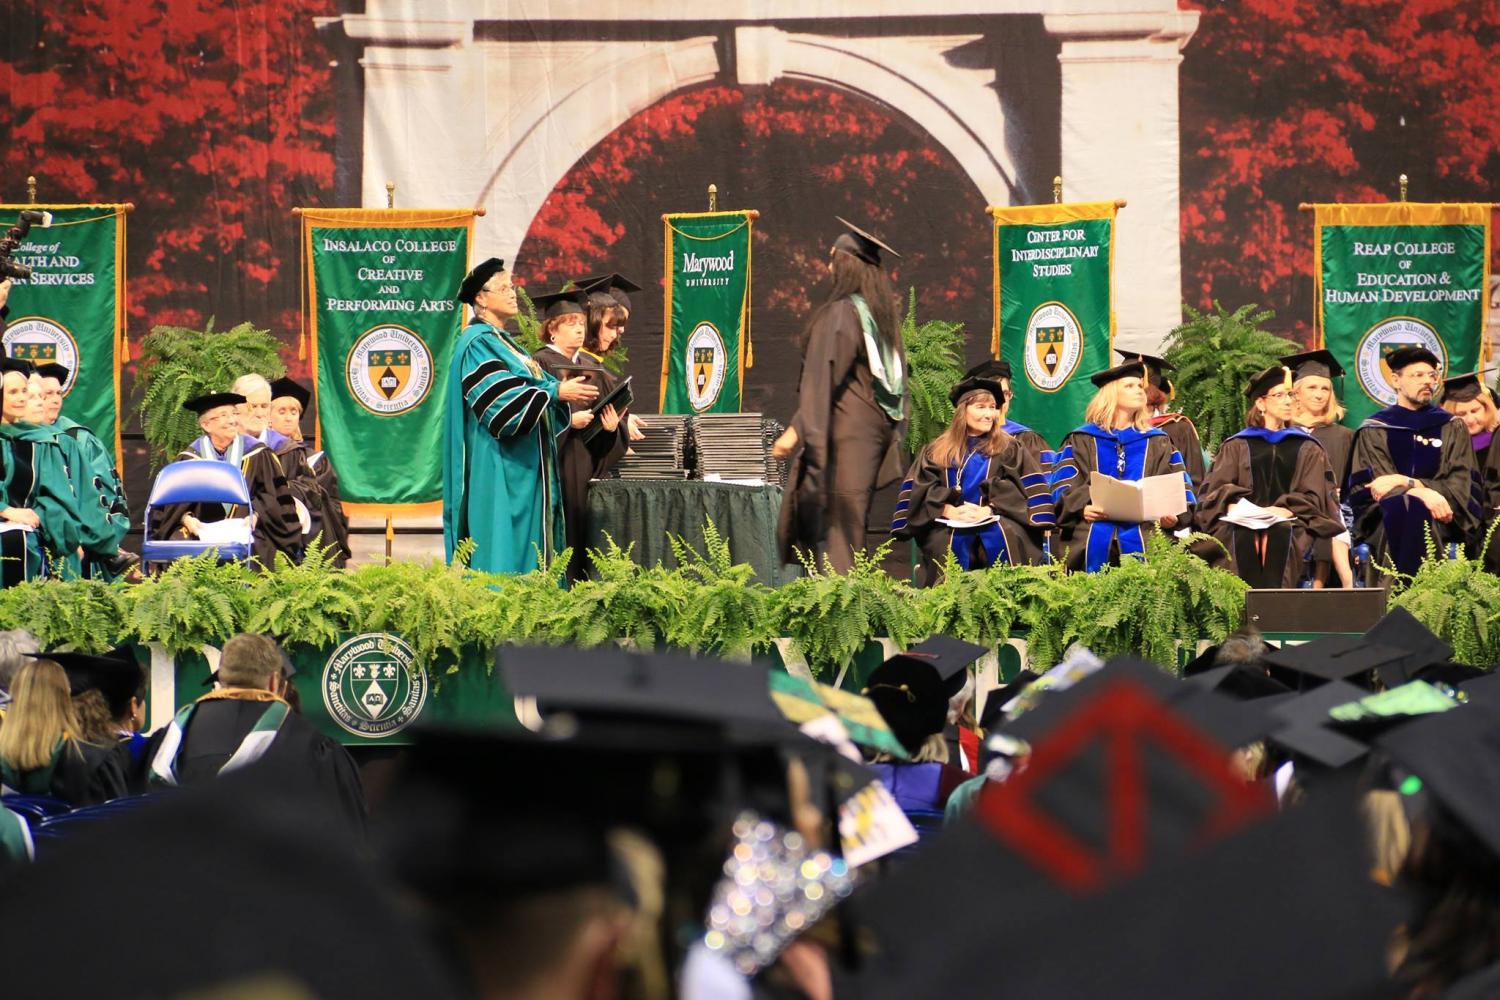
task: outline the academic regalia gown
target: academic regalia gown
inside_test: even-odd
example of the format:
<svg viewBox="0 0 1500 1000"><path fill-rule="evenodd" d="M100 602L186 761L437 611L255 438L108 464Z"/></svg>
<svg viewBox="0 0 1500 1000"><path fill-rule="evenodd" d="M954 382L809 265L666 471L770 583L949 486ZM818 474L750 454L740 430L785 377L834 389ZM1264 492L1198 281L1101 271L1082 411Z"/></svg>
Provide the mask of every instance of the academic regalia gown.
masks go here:
<svg viewBox="0 0 1500 1000"><path fill-rule="evenodd" d="M1333 487L1333 474L1324 450L1310 434L1296 427L1273 432L1261 428L1248 428L1222 442L1212 468L1200 490L1195 518L1199 530L1211 534L1224 546L1202 545L1193 549L1211 563L1226 568L1257 589L1295 587L1304 574L1313 538L1330 538L1344 531ZM1295 520L1260 530L1245 529L1222 518L1240 498L1263 507L1283 506L1295 514Z"/></svg>
<svg viewBox="0 0 1500 1000"><path fill-rule="evenodd" d="M82 544L84 548L82 573L85 578L107 580L115 578L109 569L130 528L128 502L113 452L88 428L66 416L59 416L54 426L75 443L80 465L69 470L84 524Z"/></svg>
<svg viewBox="0 0 1500 1000"><path fill-rule="evenodd" d="M19 794L49 796L79 807L98 804L125 795L127 791L120 748L116 746L102 747L69 739L59 740L49 766L25 771L17 771L7 764L0 763L0 784Z"/></svg>
<svg viewBox="0 0 1500 1000"><path fill-rule="evenodd" d="M1201 440L1191 419L1182 413L1172 412L1152 417L1152 426L1163 431L1181 458L1191 484L1195 490L1202 485L1207 474Z"/></svg>
<svg viewBox="0 0 1500 1000"><path fill-rule="evenodd" d="M526 573L538 567L538 550L546 563L565 545L563 498L558 472L557 441L569 428L570 407L557 397L558 381L539 367L505 331L477 321L466 328L455 347L444 421L444 542L449 561L460 541L473 537L477 547L470 562L474 568L491 572Z"/></svg>
<svg viewBox="0 0 1500 1000"><path fill-rule="evenodd" d="M585 550L587 536L589 484L618 462L625 452L627 430L623 419L614 433L601 431L590 441L584 441L584 430L569 429L558 438L558 466L565 512L565 543L573 552L567 574L570 581L586 577L588 563ZM611 388L612 380L604 377L608 374L594 358L581 352L571 359L551 347L545 347L531 355L541 367L560 381L578 374L564 369L596 369L596 383L602 395ZM590 408L590 403L570 403L570 413Z"/></svg>
<svg viewBox="0 0 1500 1000"><path fill-rule="evenodd" d="M1056 453L1039 433L1024 425L1012 420L1007 419L1002 429L1018 441L1021 445L1037 462L1041 471L1045 475L1050 476L1056 460Z"/></svg>
<svg viewBox="0 0 1500 1000"><path fill-rule="evenodd" d="M1483 525L1475 532L1478 536L1470 550L1478 549L1483 543L1485 536L1500 514L1500 449L1493 446L1495 434L1500 432L1483 432L1470 438L1474 444L1480 491L1483 497L1482 508ZM1486 568L1491 572L1500 573L1500 529L1491 536L1488 546L1482 555Z"/></svg>
<svg viewBox="0 0 1500 1000"><path fill-rule="evenodd" d="M81 517L69 477L68 465L55 428L18 421L0 425L0 436L8 446L8 459L14 463L13 475L8 469L7 506L33 509L41 519L40 528L30 532L8 531L0 535L0 547L4 556L15 555L19 561L0 563L0 571L8 585L23 579L32 579L43 573L44 557L56 562L52 570L65 577L77 577L79 568L77 549L81 541Z"/></svg>
<svg viewBox="0 0 1500 1000"><path fill-rule="evenodd" d="M800 443L790 458L786 488L778 524L778 540L782 562L796 562L796 548L814 551L822 544L833 567L842 573L852 566L853 552L864 547L869 508L874 490L899 480L904 463L901 453L906 420L894 420L878 402L877 381L869 361L859 310L847 299L821 307L809 322L799 385L798 409L790 424Z"/></svg>
<svg viewBox="0 0 1500 1000"><path fill-rule="evenodd" d="M292 439L278 434L279 442L273 446L287 476L289 492L297 502L301 503L309 518L309 527L303 536L304 546L315 539L332 554L334 566L342 568L353 554L349 544L348 520L342 506L335 473L324 452L312 449L307 442Z"/></svg>
<svg viewBox="0 0 1500 1000"><path fill-rule="evenodd" d="M1414 411L1393 405L1366 419L1354 435L1347 498L1354 514L1354 539L1368 543L1378 564L1392 562L1401 573L1415 573L1427 551L1427 529L1430 524L1440 546L1452 542L1470 545L1483 523L1483 492L1470 439L1463 422L1439 407L1430 404ZM1412 477L1441 494L1453 510L1453 520L1446 525L1432 520L1424 503L1408 496L1405 487L1399 487L1377 502L1368 488L1373 480L1389 473Z"/></svg>
<svg viewBox="0 0 1500 1000"><path fill-rule="evenodd" d="M1185 476L1188 510L1179 514L1179 522L1184 522L1197 501L1181 457L1162 430L1153 428L1143 432L1128 428L1112 431L1088 423L1069 434L1063 442L1051 480L1062 550L1054 543L1053 558L1065 550L1068 569L1093 571L1116 562L1123 555L1144 553L1146 533L1155 529L1154 522L1128 523L1103 520L1088 523L1082 513L1090 501L1090 475L1095 469L1120 480L1137 480L1151 476L1175 473Z"/></svg>
<svg viewBox="0 0 1500 1000"><path fill-rule="evenodd" d="M205 435L177 456L178 461L201 459L230 461L239 466L248 486L256 519L253 534L252 554L265 569L272 570L276 568L275 553L280 552L295 560L300 556L301 526L282 466L270 448L249 436L240 435L225 453L217 452ZM171 539L180 532L183 516L190 513L205 523L246 516L250 512L237 505L227 508L221 503L169 504L153 512L152 531L156 539Z"/></svg>
<svg viewBox="0 0 1500 1000"><path fill-rule="evenodd" d="M965 571L1002 564L1039 564L1043 558L1041 534L1054 525L1053 502L1047 480L1035 458L1016 438L1008 438L999 453L991 457L973 449L978 439L969 438L970 453L960 467L940 465L929 458L926 447L906 475L890 529L894 537L915 540L922 552L923 585L934 585L947 552L952 551ZM967 502L987 506L1000 516L1000 521L979 527L955 529L937 522L946 504L958 505Z"/></svg>

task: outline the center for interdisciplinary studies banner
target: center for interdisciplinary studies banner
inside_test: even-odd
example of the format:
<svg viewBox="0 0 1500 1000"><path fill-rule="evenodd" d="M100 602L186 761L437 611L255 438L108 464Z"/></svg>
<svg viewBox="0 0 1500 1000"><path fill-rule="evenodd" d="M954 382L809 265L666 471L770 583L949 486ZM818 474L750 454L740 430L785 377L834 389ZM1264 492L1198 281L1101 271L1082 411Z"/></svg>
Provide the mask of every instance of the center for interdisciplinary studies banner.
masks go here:
<svg viewBox="0 0 1500 1000"><path fill-rule="evenodd" d="M1116 214L1123 202L1101 202L988 208L994 222L994 328L991 352L1009 363L1013 372L1011 418L1033 429L1054 446L1079 425L1094 388L1089 377L1110 366L1114 320L1111 283Z"/></svg>
<svg viewBox="0 0 1500 1000"><path fill-rule="evenodd" d="M474 212L466 209L302 209L306 291L304 328L311 332L318 443L338 469L344 507L349 513L391 517L440 514L442 489L442 430L447 377L453 346L464 324L463 309L455 297L468 268Z"/></svg>
<svg viewBox="0 0 1500 1000"><path fill-rule="evenodd" d="M665 321L660 412L671 414L741 412L744 369L754 364L750 335L750 309L752 225L759 212L747 211L664 214Z"/></svg>
<svg viewBox="0 0 1500 1000"><path fill-rule="evenodd" d="M1346 371L1343 394L1347 425L1356 426L1366 417L1397 402L1387 359L1392 351L1408 344L1425 346L1440 358L1443 378L1481 370L1488 354L1485 333L1489 276L1491 204L1426 204L1401 202L1385 204L1314 204L1315 342L1331 351Z"/></svg>

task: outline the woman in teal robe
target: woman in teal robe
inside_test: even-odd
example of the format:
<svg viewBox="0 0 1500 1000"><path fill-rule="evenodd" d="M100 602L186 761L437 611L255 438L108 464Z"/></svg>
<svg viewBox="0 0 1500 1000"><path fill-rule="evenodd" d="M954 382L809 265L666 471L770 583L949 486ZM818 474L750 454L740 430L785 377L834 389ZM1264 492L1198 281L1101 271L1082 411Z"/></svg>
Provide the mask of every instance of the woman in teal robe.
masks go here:
<svg viewBox="0 0 1500 1000"><path fill-rule="evenodd" d="M473 306L476 319L460 335L449 374L444 427L444 543L449 561L462 540L473 538L476 546L469 565L488 572L521 574L549 564L564 545L564 511L557 459L557 441L570 427L570 401L590 401L598 392L579 378L560 382L542 369L502 326L517 313L516 294L502 261L493 258L475 268L464 281L458 299Z"/></svg>
<svg viewBox="0 0 1500 1000"><path fill-rule="evenodd" d="M44 575L47 557L55 561L53 573L77 575L80 539L80 518L58 432L49 426L40 426L32 421L41 417L41 387L28 362L0 357L0 368L3 372L3 407L0 411L0 441L3 445L4 520L33 526L33 531L7 531L0 535L0 573L6 585Z"/></svg>

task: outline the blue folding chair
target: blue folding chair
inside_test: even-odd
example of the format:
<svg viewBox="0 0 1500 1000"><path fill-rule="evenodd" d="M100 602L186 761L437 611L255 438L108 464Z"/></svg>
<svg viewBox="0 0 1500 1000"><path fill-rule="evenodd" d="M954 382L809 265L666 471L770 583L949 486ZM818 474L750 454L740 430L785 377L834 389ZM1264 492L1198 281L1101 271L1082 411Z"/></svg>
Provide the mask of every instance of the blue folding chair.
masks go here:
<svg viewBox="0 0 1500 1000"><path fill-rule="evenodd" d="M55 816L65 814L73 808L68 803L49 796L15 794L3 796L0 801L6 808L23 816L33 825Z"/></svg>
<svg viewBox="0 0 1500 1000"><path fill-rule="evenodd" d="M194 538L159 540L152 538L152 517L154 509L164 505L187 503L216 503L242 505L248 509L251 501L247 484L238 466L220 461L195 459L175 462L164 467L155 479L145 512L142 551L142 561L148 572L152 563L166 563L181 558L196 556L210 550L217 550L221 561L248 560L251 554L251 545L244 543L207 543Z"/></svg>
<svg viewBox="0 0 1500 1000"><path fill-rule="evenodd" d="M149 799L150 795L142 794L118 798L95 805L82 807L48 817L32 824L33 841L37 843L60 841L83 832L99 823L121 815L134 809Z"/></svg>

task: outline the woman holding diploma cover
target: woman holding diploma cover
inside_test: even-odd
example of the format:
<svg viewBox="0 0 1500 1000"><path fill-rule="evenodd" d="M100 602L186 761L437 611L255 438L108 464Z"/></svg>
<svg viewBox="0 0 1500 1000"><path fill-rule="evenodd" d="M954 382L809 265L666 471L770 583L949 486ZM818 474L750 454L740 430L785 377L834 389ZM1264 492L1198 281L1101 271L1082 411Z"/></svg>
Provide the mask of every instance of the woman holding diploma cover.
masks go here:
<svg viewBox="0 0 1500 1000"><path fill-rule="evenodd" d="M1333 471L1323 446L1308 432L1293 423L1295 396L1293 370L1278 364L1256 375L1245 392L1251 403L1245 429L1223 441L1202 490L1196 517L1200 529L1213 535L1224 546L1195 546L1195 550L1210 562L1231 570L1254 588L1294 588L1308 569L1314 538L1332 538L1345 532L1335 492Z"/></svg>
<svg viewBox="0 0 1500 1000"><path fill-rule="evenodd" d="M1130 362L1092 375L1091 380L1099 389L1085 411L1086 423L1064 438L1051 479L1058 526L1069 569L1093 572L1107 565L1117 564L1122 556L1143 554L1146 534L1155 522L1168 531L1188 521L1195 499L1182 459L1164 432L1151 426L1145 386L1146 367L1139 362ZM1123 482L1137 482L1156 476L1181 475L1184 485L1184 509L1152 521L1113 521L1105 507L1094 502L1090 477L1096 472Z"/></svg>

